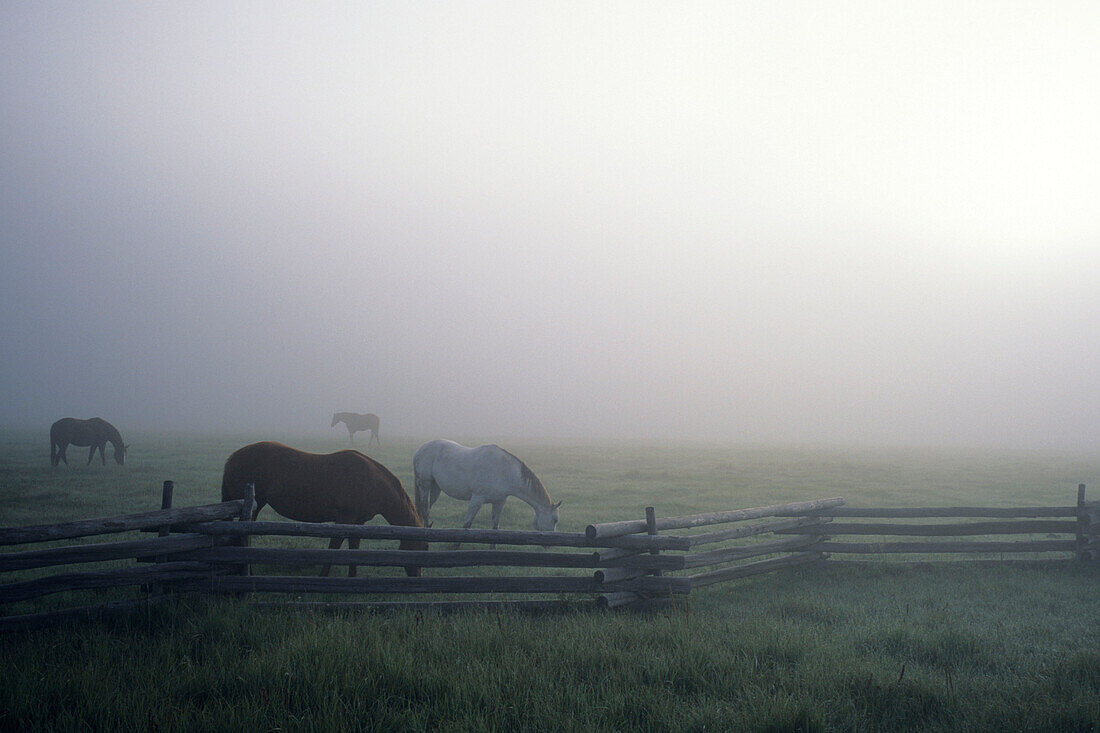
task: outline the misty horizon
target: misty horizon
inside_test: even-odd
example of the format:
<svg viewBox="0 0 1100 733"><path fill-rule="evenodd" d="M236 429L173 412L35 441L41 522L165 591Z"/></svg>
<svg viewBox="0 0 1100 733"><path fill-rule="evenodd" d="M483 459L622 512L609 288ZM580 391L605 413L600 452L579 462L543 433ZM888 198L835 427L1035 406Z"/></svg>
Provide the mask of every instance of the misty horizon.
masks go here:
<svg viewBox="0 0 1100 733"><path fill-rule="evenodd" d="M154 5L127 2L78 6L47 2L0 6L0 216L4 258L0 270L0 426L43 430L59 417L104 417L120 429L322 434L337 410L378 414L382 436L464 437L997 447L1092 450L1100 443L1100 175L1100 10L1084 1L1044 8L988 2L969 5L852 2L831 8L788 1L760 6L446 4Z"/></svg>

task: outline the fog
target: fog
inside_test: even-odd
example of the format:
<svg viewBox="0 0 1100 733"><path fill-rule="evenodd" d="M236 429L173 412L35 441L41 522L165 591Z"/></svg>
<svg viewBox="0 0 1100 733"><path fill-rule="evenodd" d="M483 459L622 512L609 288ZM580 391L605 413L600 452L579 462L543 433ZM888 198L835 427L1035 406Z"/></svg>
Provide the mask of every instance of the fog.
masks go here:
<svg viewBox="0 0 1100 733"><path fill-rule="evenodd" d="M59 416L104 416L123 430L328 431L332 411L376 412L385 435L1027 447L1093 450L1100 442L1100 7L1094 3L865 3L3 3L0 7L0 425L46 429Z"/></svg>

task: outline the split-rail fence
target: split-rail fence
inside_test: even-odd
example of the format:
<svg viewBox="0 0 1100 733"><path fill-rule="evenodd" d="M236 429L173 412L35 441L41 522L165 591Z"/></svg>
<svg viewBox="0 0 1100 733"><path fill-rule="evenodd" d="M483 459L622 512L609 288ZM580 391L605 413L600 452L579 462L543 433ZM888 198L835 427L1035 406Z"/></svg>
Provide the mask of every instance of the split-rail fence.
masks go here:
<svg viewBox="0 0 1100 733"><path fill-rule="evenodd" d="M1079 486L1076 505L1055 507L855 508L840 497L674 517L658 517L651 506L640 519L594 524L577 533L250 521L253 499L184 508L171 508L173 483L165 481L161 511L29 527L0 529L0 547L52 543L46 548L0 553L0 631L151 604L185 593L225 594L248 598L257 605L296 605L318 608L368 607L374 609L429 608L446 611L475 607L509 607L538 610L584 606L640 608L681 605L693 589L797 566L855 556L939 562L966 555L988 563L1023 557L1025 562L1100 561L1100 502L1085 502L1085 485ZM351 550L260 545L258 539L275 537L350 538L373 541L416 540L434 545L429 552L374 548ZM70 605L75 592L136 588L136 597L91 604ZM369 567L371 574L358 577L317 577L318 565ZM73 544L71 540L130 532L147 534L134 539ZM51 569L74 565L92 568L44 575ZM424 575L406 578L403 567L418 566ZM46 595L58 600L62 607L40 608ZM271 574L269 568L298 568L295 574ZM370 597L368 601L333 601L332 597ZM448 574L465 568L482 568L477 574Z"/></svg>

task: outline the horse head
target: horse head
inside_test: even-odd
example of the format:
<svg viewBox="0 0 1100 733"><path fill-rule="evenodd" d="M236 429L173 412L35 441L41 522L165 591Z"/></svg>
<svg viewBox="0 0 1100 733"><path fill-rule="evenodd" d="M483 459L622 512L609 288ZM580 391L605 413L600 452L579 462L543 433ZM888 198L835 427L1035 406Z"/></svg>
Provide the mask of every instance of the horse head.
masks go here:
<svg viewBox="0 0 1100 733"><path fill-rule="evenodd" d="M559 520L558 509L563 501L551 505L547 508L535 509L534 528L539 531L555 531Z"/></svg>
<svg viewBox="0 0 1100 733"><path fill-rule="evenodd" d="M330 427L333 427L337 425L340 421L338 418L338 414L334 413Z"/></svg>
<svg viewBox="0 0 1100 733"><path fill-rule="evenodd" d="M429 545L426 541L412 540L402 540L399 544L399 549L404 550L422 551L425 552L429 551ZM422 577L422 569L418 566L405 566L405 571L408 577Z"/></svg>
<svg viewBox="0 0 1100 733"><path fill-rule="evenodd" d="M129 446L125 444L120 444L115 447L114 454L114 460L120 465L124 465L125 457Z"/></svg>

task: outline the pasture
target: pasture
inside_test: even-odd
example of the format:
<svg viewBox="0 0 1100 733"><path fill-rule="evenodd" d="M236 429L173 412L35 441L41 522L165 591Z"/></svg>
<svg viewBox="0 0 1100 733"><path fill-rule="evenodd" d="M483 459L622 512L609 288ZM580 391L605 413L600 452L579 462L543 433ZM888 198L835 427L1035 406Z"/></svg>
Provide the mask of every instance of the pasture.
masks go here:
<svg viewBox="0 0 1100 733"><path fill-rule="evenodd" d="M296 610L252 611L235 602L193 600L109 620L0 635L0 729L285 729L594 730L956 730L960 729L1099 730L1100 719L1100 573L1094 565L1060 568L945 565L914 568L883 562L868 568L841 567L787 571L693 592L686 607L650 614L590 612L532 616L515 613L324 614ZM646 504L663 516L837 496L861 506L1073 504L1077 483L1087 483L1091 500L1100 495L1100 456L1067 454L933 450L849 450L679 445L520 443L497 439L529 464L561 507L559 530L581 532L588 523L641 517ZM0 526L25 525L157 509L163 480L174 480L176 507L219 500L222 465L232 451L255 440L272 439L322 453L348 446L346 432L334 430L331 436L126 434L131 446L125 465L50 466L46 433L0 432ZM394 472L412 496L412 455L421 441L391 438L366 452ZM461 526L467 505L444 496L432 508L434 526ZM510 529L531 527L531 507L511 498L499 526ZM286 539L302 546L322 546L322 540ZM491 517L483 511L473 526L489 527Z"/></svg>

